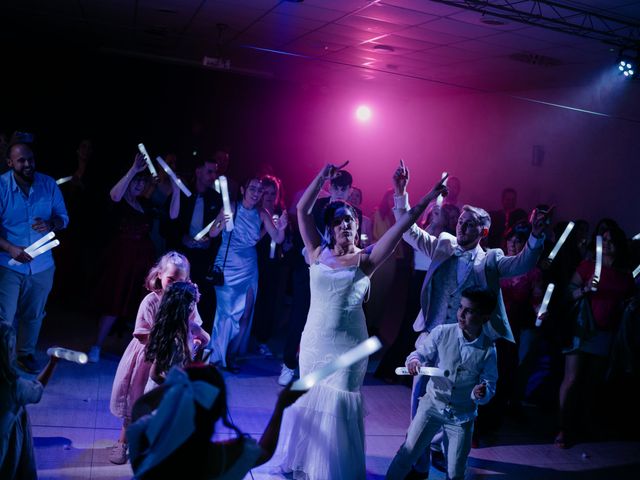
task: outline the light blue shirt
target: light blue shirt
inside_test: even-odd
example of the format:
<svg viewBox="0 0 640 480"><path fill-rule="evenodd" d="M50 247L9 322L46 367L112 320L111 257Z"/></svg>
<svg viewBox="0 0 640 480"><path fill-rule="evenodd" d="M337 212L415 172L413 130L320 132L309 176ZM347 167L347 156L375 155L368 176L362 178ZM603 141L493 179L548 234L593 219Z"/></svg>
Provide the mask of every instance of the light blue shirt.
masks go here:
<svg viewBox="0 0 640 480"><path fill-rule="evenodd" d="M35 218L40 218L45 221L58 217L63 221L63 228L68 225L69 219L61 192L54 179L44 174L36 173L28 195L21 190L14 177L13 170L9 171L0 176L0 236L16 246L27 247L45 235L35 231L32 227ZM0 249L0 267L7 268L23 274L35 274L54 267L53 255L50 250L38 256L28 263L9 266L11 257L7 251Z"/></svg>

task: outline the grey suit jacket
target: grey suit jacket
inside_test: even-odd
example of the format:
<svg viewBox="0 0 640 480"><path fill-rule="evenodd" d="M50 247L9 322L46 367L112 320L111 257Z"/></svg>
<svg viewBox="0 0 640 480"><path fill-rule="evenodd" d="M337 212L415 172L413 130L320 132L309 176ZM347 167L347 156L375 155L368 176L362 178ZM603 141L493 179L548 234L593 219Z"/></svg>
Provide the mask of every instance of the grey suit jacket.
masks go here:
<svg viewBox="0 0 640 480"><path fill-rule="evenodd" d="M485 327L485 332L493 339L501 337L511 342L515 342L508 320L499 284L500 279L524 274L534 268L543 249L544 239L537 239L531 237L521 252L515 256L505 256L501 249L490 249L486 252L477 244L473 268L468 271L467 275L473 273L483 288L488 288L498 296L498 303L488 323ZM453 256L457 245L456 237L447 233L442 233L436 238L414 224L403 236L404 240L415 249L424 253L431 261L425 277L421 293L421 309L413 326L416 332L430 331L438 325L428 325L425 320L431 304L446 299L431 298L431 284L435 271L446 260ZM394 215L398 218L409 208L408 197L395 197L396 205L394 209ZM530 247L532 242L536 248Z"/></svg>

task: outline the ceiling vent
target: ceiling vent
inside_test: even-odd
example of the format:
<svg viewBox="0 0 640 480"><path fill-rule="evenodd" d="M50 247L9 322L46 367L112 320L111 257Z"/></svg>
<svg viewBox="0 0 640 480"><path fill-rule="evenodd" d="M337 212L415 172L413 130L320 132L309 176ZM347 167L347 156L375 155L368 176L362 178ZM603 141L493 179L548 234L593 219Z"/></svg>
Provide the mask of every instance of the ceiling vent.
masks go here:
<svg viewBox="0 0 640 480"><path fill-rule="evenodd" d="M525 63L532 65L538 65L548 67L560 66L564 63L560 60L555 58L537 54L531 53L515 53L508 56L512 60Z"/></svg>

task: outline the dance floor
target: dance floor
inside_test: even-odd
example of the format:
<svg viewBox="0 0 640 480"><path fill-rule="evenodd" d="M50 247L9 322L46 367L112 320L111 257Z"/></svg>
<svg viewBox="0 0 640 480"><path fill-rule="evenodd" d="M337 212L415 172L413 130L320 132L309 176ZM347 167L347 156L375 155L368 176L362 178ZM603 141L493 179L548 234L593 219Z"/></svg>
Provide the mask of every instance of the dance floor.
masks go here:
<svg viewBox="0 0 640 480"><path fill-rule="evenodd" d="M103 358L99 364L79 365L61 361L39 404L31 406L29 411L32 424L39 479L124 479L133 476L129 465L116 466L108 461L109 448L117 438L121 424L109 411L110 390L120 354L124 349L129 339L111 336L105 345ZM553 433L553 419L532 407L527 409L528 420L525 426L506 423L491 442L471 451L467 479L616 479L637 478L640 465L640 442L617 441L581 444L560 451L550 443ZM409 388L385 384L368 375L363 390L367 412L366 420L367 479L382 479L395 452L403 440L409 421ZM232 421L243 431L258 439L266 424L280 388L276 381L280 366L278 359L247 358L239 375L226 375ZM57 311L49 313L41 336L39 358L43 360L45 348L55 344L72 348L88 347L96 320L80 315ZM253 470L245 479L282 479L278 466L282 453L279 449L271 462ZM444 480L446 475L432 468L429 479Z"/></svg>

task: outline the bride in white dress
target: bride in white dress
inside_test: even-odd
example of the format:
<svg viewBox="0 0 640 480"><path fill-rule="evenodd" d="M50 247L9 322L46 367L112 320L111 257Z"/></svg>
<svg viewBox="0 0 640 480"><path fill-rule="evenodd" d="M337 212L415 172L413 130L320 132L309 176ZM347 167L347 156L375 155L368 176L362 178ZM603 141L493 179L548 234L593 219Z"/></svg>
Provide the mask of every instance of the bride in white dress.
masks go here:
<svg viewBox="0 0 640 480"><path fill-rule="evenodd" d="M311 211L324 182L331 179L338 170L334 165L326 165L305 191L297 206L299 226L310 264L310 279L311 301L307 320L300 344L300 375L303 376L320 368L367 338L366 322L362 307L370 285L370 277L392 252L406 230L418 219L429 203L439 195L448 193L442 180L414 207L398 220L367 253L357 247L357 215L348 203L340 201L330 203L325 210L326 239L322 239L317 231ZM287 424L289 428L284 441L285 455L281 469L297 480L357 480L366 478L363 409L363 402L360 390L367 368L366 359L349 368L341 370L316 385L290 408ZM400 163L407 177L409 171Z"/></svg>

